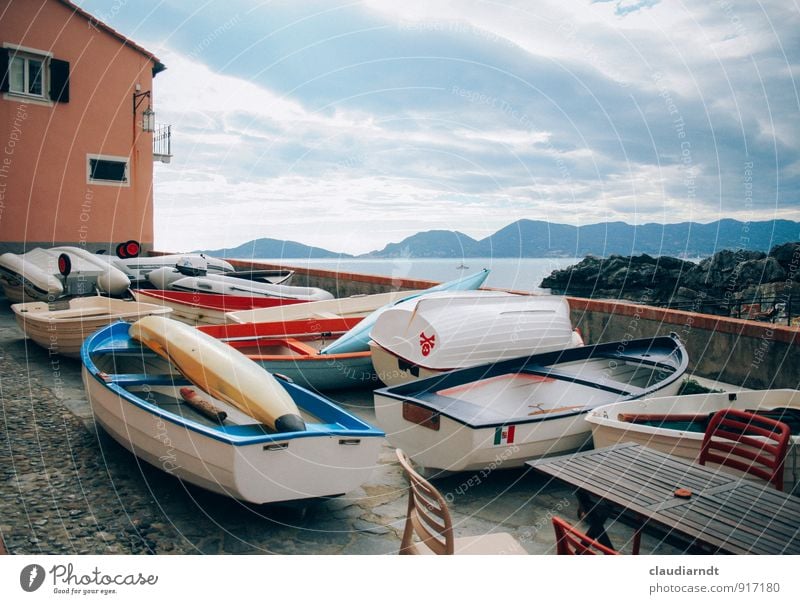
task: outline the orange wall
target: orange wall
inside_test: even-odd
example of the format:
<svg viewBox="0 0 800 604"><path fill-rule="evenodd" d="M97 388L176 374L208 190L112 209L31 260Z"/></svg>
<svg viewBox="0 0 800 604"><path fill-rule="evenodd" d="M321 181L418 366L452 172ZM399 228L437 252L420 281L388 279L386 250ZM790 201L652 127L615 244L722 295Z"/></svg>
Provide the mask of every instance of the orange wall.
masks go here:
<svg viewBox="0 0 800 604"><path fill-rule="evenodd" d="M152 179L152 135L140 130L141 112L148 103L145 99L135 120L132 111L132 96L137 82L145 92L152 89L152 60L106 32L90 25L88 21L55 0L0 0L0 41L51 52L54 57L70 62L70 98L68 103L54 103L48 107L16 97L0 98L0 243L0 248L10 249L9 243L27 242L28 247L61 243L84 245L89 249L108 248L114 243L136 238L149 248L153 241ZM130 187L87 184L87 157L89 153L130 157Z"/></svg>

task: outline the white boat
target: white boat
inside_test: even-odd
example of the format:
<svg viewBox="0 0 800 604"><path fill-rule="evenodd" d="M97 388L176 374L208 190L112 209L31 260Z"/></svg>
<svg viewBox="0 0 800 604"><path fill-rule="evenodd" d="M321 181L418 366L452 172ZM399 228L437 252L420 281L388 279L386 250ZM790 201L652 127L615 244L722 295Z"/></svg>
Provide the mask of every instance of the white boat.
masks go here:
<svg viewBox="0 0 800 604"><path fill-rule="evenodd" d="M196 277L201 280L212 275L228 277L238 280L230 283L259 284L288 286L294 274L292 270L274 270L270 269L246 271L226 272L204 270L202 265L193 260L191 263L186 263L159 267L147 273L147 283L159 289L171 289L174 283L187 277ZM230 293L223 290L220 285L204 282L204 291L213 291L217 293Z"/></svg>
<svg viewBox="0 0 800 604"><path fill-rule="evenodd" d="M338 339L321 350L320 354L338 354L354 352L369 351L370 332L376 321L391 305L387 305L376 310L367 316L355 327ZM449 292L476 290L484 283L490 272L487 268L477 273L439 284L425 290L420 294L409 295L393 305L413 299L419 296L425 296L444 291Z"/></svg>
<svg viewBox="0 0 800 604"><path fill-rule="evenodd" d="M145 330L119 322L89 336L82 350L84 385L98 424L123 446L143 460L187 482L233 498L258 504L339 495L349 492L367 480L376 466L384 434L322 397L288 382L279 381L231 348L189 327L176 336L176 324L165 328L156 324ZM287 428L273 419L273 415L285 416L286 397L302 416ZM257 408L267 414L267 425L256 420L242 409ZM133 338L131 333L143 338L145 345ZM171 362L160 356L168 350ZM280 411L269 411L275 403Z"/></svg>
<svg viewBox="0 0 800 604"><path fill-rule="evenodd" d="M224 275L208 274L204 276L184 276L171 282L155 278L163 276L164 272L154 271L150 276L149 280L160 289L168 289L176 291L223 295L290 299L308 302L334 299L332 294L319 288L280 285L239 278L232 275Z"/></svg>
<svg viewBox="0 0 800 604"><path fill-rule="evenodd" d="M166 306L172 309L172 318L191 325L213 325L224 324L227 320L227 313L237 311L273 307L284 305L304 304L299 300L284 298L253 296L240 296L168 290L137 289L132 291L135 299L141 302Z"/></svg>
<svg viewBox="0 0 800 604"><path fill-rule="evenodd" d="M181 263L191 266L200 267L204 274L222 274L236 271L231 264L224 260L202 254L170 254L159 256L142 256L131 258L120 258L108 255L97 256L106 260L124 272L133 284L140 286L149 284L148 277L153 271L164 269L177 272L174 267Z"/></svg>
<svg viewBox="0 0 800 604"><path fill-rule="evenodd" d="M15 304L11 306L18 324L27 337L54 354L78 357L84 339L102 327L118 321L132 322L149 315L157 315L168 316L172 309L163 306L111 298L103 296L88 296L69 299L50 304L41 301Z"/></svg>
<svg viewBox="0 0 800 604"><path fill-rule="evenodd" d="M394 385L448 371L541 352L565 349L583 344L580 336L571 326L569 305L565 298L556 296L524 296L492 291L471 291L432 294L395 305L380 315L370 333L372 360L378 376L385 385Z"/></svg>
<svg viewBox="0 0 800 604"><path fill-rule="evenodd" d="M62 297L91 295L100 292L115 296L123 295L130 286L130 281L124 273L99 256L77 247L60 246L49 248L36 248L24 254L7 253L0 255L0 280L7 298L12 302L19 302L36 300L51 301Z"/></svg>
<svg viewBox="0 0 800 604"><path fill-rule="evenodd" d="M526 460L569 452L591 443L591 429L585 418L590 410L604 404L659 394L676 394L688 364L685 348L675 334L666 336L577 347L453 371L404 384L376 390L374 396L377 423L384 429L391 444L402 449L422 467L453 471L522 466Z"/></svg>
<svg viewBox="0 0 800 604"><path fill-rule="evenodd" d="M268 308L228 312L227 317L229 323L270 323L308 319L362 318L382 307L398 301L410 296L420 294L423 290L406 290L364 295L355 295L350 297Z"/></svg>
<svg viewBox="0 0 800 604"><path fill-rule="evenodd" d="M784 484L787 491L800 487L800 391L788 389L769 390L698 394L682 396L662 397L622 402L597 408L587 415L595 447L603 447L625 442L635 442L666 453L691 460L698 459L705 430L710 416L717 411L728 408L763 413L768 417L788 423L793 430L784 473Z"/></svg>

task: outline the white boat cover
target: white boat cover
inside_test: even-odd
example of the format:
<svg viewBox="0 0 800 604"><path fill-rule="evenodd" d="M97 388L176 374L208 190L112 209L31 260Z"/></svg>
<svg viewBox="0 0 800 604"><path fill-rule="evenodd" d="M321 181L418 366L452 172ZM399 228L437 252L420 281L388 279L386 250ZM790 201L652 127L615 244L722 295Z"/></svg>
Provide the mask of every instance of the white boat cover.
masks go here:
<svg viewBox="0 0 800 604"><path fill-rule="evenodd" d="M332 294L319 288L278 285L237 278L233 276L209 274L202 277L183 277L170 283L168 288L177 291L189 291L214 294L246 296L269 297L295 299L311 301L334 299Z"/></svg>
<svg viewBox="0 0 800 604"><path fill-rule="evenodd" d="M31 297L38 299L56 298L65 295L95 294L95 288L112 295L119 295L125 292L130 285L130 280L122 271L110 264L100 256L90 253L83 248L67 246L60 246L51 248L36 248L24 254L5 253L0 258L0 274L5 282L10 283L16 280ZM70 258L71 272L66 280L59 274L58 259L61 254L65 254Z"/></svg>
<svg viewBox="0 0 800 604"><path fill-rule="evenodd" d="M566 299L556 296L524 296L501 292L475 291L455 293L443 292L407 301L386 310L377 320L371 332L371 338L380 346L396 356L421 367L438 370L463 368L504 359L574 347L582 342L573 331Z"/></svg>
<svg viewBox="0 0 800 604"><path fill-rule="evenodd" d="M99 256L112 263L126 274L133 281L142 281L148 279L150 274L154 271L161 269L175 274L173 281L184 276L174 268L179 264L187 264L194 267L202 267L208 273L224 273L236 271L234 267L225 260L200 254L172 254L160 256L142 256L134 258L121 258L103 255ZM167 287L160 285L155 285L160 289L167 289Z"/></svg>

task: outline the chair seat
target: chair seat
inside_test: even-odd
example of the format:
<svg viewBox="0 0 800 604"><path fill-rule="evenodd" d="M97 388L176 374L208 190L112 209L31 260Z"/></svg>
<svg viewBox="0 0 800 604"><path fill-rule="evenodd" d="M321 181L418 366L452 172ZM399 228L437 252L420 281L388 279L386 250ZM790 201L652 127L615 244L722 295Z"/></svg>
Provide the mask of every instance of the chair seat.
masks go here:
<svg viewBox="0 0 800 604"><path fill-rule="evenodd" d="M490 534L457 538L454 541L455 554L466 555L480 555L484 554L503 555L526 555L528 553L514 537L508 533L494 533Z"/></svg>
<svg viewBox="0 0 800 604"><path fill-rule="evenodd" d="M459 555L528 555L528 553L510 533L492 533L492 534L463 537L454 539L454 554ZM422 542L414 542L415 553L421 555L431 555L435 553Z"/></svg>

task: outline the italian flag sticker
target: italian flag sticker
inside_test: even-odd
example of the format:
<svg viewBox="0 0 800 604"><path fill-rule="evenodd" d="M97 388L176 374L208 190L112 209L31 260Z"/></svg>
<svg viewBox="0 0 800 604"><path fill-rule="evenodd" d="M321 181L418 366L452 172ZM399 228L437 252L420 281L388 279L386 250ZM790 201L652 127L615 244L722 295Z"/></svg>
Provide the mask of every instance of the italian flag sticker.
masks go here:
<svg viewBox="0 0 800 604"><path fill-rule="evenodd" d="M503 426L495 428L494 446L513 444L515 433L515 425Z"/></svg>

